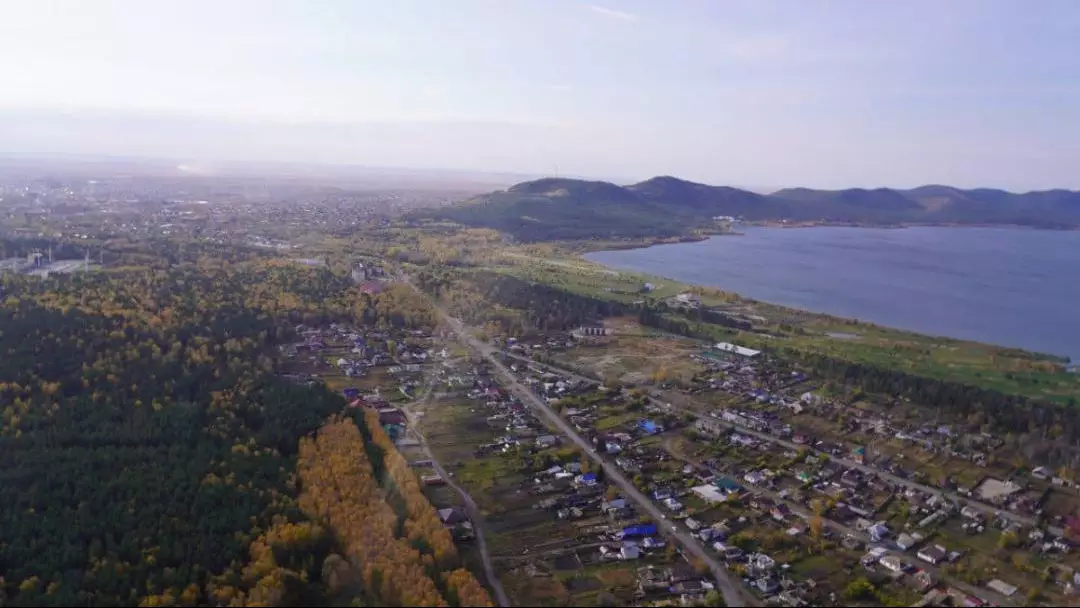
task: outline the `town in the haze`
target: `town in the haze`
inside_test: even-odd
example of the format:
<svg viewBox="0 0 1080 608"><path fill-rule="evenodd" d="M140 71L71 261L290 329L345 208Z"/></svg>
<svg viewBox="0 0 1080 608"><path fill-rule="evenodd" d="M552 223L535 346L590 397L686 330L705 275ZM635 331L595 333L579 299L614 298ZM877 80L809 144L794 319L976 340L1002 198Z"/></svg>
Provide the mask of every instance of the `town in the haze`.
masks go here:
<svg viewBox="0 0 1080 608"><path fill-rule="evenodd" d="M174 444L209 463L202 488L294 492L228 463L240 454L298 458L300 520L281 519L272 503L251 503L253 521L268 518L203 587L161 582L139 601L295 601L264 577L301 577L293 562L266 561L260 578L243 560L263 543L284 547L299 529L322 544L290 548L322 564L303 591L326 599L399 594L363 569L364 560L435 560L447 570L413 583L430 595L395 595L421 604L447 592L474 602L504 605L1063 605L1080 596L1080 500L1071 441L1080 430L1073 410L1080 380L1059 358L897 330L749 300L732 293L586 262L581 251L669 240L665 226L648 236L637 225L603 238L553 240L498 232L471 208L477 202L449 203L466 184L413 192L408 183L336 189L332 197L318 184L260 182L257 200L233 178L148 173L137 178L52 171L48 179L8 175L3 187L3 344L9 359L1 439L11 479L36 471L34 461L60 449L47 431L79 434L72 416L110 416L140 426L179 411L202 411L198 418L174 418L168 437L146 428L151 446L205 433L224 442L222 456L202 442ZM46 570L86 539L97 562L148 573L144 540L116 528L100 543L58 529L53 549L40 549L12 564L14 547L31 541L17 534L4 545L4 593L18 603L54 595L78 603L87 592ZM104 458L128 458L118 436L95 445L82 463L52 469L3 516L13 531L38 508L65 519L46 499L64 478ZM402 555L358 557L350 535L400 534ZM350 528L344 508L398 515L406 528ZM359 470L338 469L336 451L367 450ZM70 340L69 350L26 368L13 367ZM945 373L939 348L970 368L964 375ZM190 375L203 367L235 384L201 384ZM734 213L715 233L756 221ZM912 355L900 368L881 356L899 349ZM354 484L374 484L372 498L349 494ZM76 347L77 341L102 344L92 357ZM702 239L711 229L691 223L687 235ZM126 379L120 361L140 358ZM123 431L102 420L102 438ZM41 346L22 338L29 331L45 338ZM80 322L102 313L105 326ZM115 508L95 498L100 514Z"/></svg>
<svg viewBox="0 0 1080 608"><path fill-rule="evenodd" d="M977 0L881 2L566 0L78 1L0 0L0 607L399 608L1080 607L1080 0Z"/></svg>

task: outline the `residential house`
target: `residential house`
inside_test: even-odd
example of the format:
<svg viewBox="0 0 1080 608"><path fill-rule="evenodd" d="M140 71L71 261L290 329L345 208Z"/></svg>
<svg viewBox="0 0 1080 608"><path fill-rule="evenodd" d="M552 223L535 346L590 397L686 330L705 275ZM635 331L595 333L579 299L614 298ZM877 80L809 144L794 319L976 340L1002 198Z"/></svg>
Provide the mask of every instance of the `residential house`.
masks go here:
<svg viewBox="0 0 1080 608"><path fill-rule="evenodd" d="M627 501L623 498L616 498L611 500L606 500L601 503L601 511L606 514L612 512L616 512L627 507Z"/></svg>
<svg viewBox="0 0 1080 608"><path fill-rule="evenodd" d="M1070 552L1074 545L1073 541L1068 538L1064 537L1058 537L1053 540L1051 544L1053 548L1059 551L1066 553Z"/></svg>
<svg viewBox="0 0 1080 608"><path fill-rule="evenodd" d="M440 475L436 473L424 475L420 476L421 483L426 486L437 486L446 484L444 478Z"/></svg>
<svg viewBox="0 0 1080 608"><path fill-rule="evenodd" d="M464 509L460 507L452 507L438 510L437 514L444 526L450 530L455 539L460 540L468 540L474 537L474 532L472 523Z"/></svg>
<svg viewBox="0 0 1080 608"><path fill-rule="evenodd" d="M907 533L901 533L897 538L895 543L901 551L906 551L914 547L917 543L916 539L911 535Z"/></svg>
<svg viewBox="0 0 1080 608"><path fill-rule="evenodd" d="M541 435L535 439L535 444L537 448L542 449L549 448L554 446L558 444L558 438L554 435Z"/></svg>
<svg viewBox="0 0 1080 608"><path fill-rule="evenodd" d="M656 524L636 524L638 525L628 526L616 534L620 539L655 536L658 532Z"/></svg>
<svg viewBox="0 0 1080 608"><path fill-rule="evenodd" d="M672 567L669 576L669 580L672 584L685 581L696 580L700 578L692 566L681 563Z"/></svg>
<svg viewBox="0 0 1080 608"><path fill-rule="evenodd" d="M698 596L706 594L706 589L700 580L687 580L685 581L681 581L672 586L671 590L675 593L686 596Z"/></svg>
<svg viewBox="0 0 1080 608"><path fill-rule="evenodd" d="M578 476L575 480L576 485L580 487L592 487L598 485L598 479L596 473L589 472Z"/></svg>
<svg viewBox="0 0 1080 608"><path fill-rule="evenodd" d="M781 503L776 505L770 509L770 514L773 519L779 522L783 522L790 513L789 509L786 505Z"/></svg>
<svg viewBox="0 0 1080 608"><path fill-rule="evenodd" d="M886 525L880 522L874 524L867 529L867 532L873 542L880 542L889 536L890 531Z"/></svg>
<svg viewBox="0 0 1080 608"><path fill-rule="evenodd" d="M666 546L666 542L661 539L653 537L647 537L642 540L641 546L648 550L662 549Z"/></svg>
<svg viewBox="0 0 1080 608"><path fill-rule="evenodd" d="M852 455L854 461L859 464L864 464L866 459L866 448L862 446L858 446L853 450Z"/></svg>
<svg viewBox="0 0 1080 608"><path fill-rule="evenodd" d="M684 507L684 505L676 499L670 497L662 501L663 505L670 510L676 512L681 511Z"/></svg>
<svg viewBox="0 0 1080 608"><path fill-rule="evenodd" d="M762 553L756 553L749 556L747 562L747 567L763 573L771 571L775 568L776 564L774 559L767 555Z"/></svg>
<svg viewBox="0 0 1080 608"><path fill-rule="evenodd" d="M727 427L718 421L704 417L699 419L695 422L694 429L698 432L709 437L717 437L721 435L725 432Z"/></svg>
<svg viewBox="0 0 1080 608"><path fill-rule="evenodd" d="M864 484L863 474L858 469L849 469L842 474L840 480L840 485L846 489L855 490L859 490Z"/></svg>
<svg viewBox="0 0 1080 608"><path fill-rule="evenodd" d="M727 477L719 477L714 481L714 485L726 494L736 493L741 492L743 488L740 486L733 480Z"/></svg>
<svg viewBox="0 0 1080 608"><path fill-rule="evenodd" d="M738 547L734 546L727 546L723 551L723 556L726 561L739 561L744 557L744 553L742 549Z"/></svg>
<svg viewBox="0 0 1080 608"><path fill-rule="evenodd" d="M937 584L937 581L933 574L925 570L919 569L911 578L912 584L918 591L924 591L932 587Z"/></svg>
<svg viewBox="0 0 1080 608"><path fill-rule="evenodd" d="M899 557L890 555L885 555L878 560L878 563L888 570L894 573L899 573L903 572L904 566L903 562Z"/></svg>
<svg viewBox="0 0 1080 608"><path fill-rule="evenodd" d="M960 512L961 516L965 518L977 520L982 518L982 512L969 505L962 508Z"/></svg>
<svg viewBox="0 0 1080 608"><path fill-rule="evenodd" d="M728 494L719 489L713 485L701 485L691 489L692 492L704 500L709 503L717 503L724 502L727 498Z"/></svg>
<svg viewBox="0 0 1080 608"><path fill-rule="evenodd" d="M946 559L947 555L946 549L942 545L925 546L917 552L916 556L920 559L933 565L937 565Z"/></svg>
<svg viewBox="0 0 1080 608"><path fill-rule="evenodd" d="M775 593L779 590L779 584L774 578L768 577L763 577L754 581L754 585L762 594L769 595Z"/></svg>
<svg viewBox="0 0 1080 608"><path fill-rule="evenodd" d="M379 410L379 424L383 426L392 425L403 426L401 427L407 426L407 416L403 411L397 408L387 408Z"/></svg>
<svg viewBox="0 0 1080 608"><path fill-rule="evenodd" d="M807 531L808 527L805 523L796 523L786 530L786 533L790 536L798 536L803 534Z"/></svg>
<svg viewBox="0 0 1080 608"><path fill-rule="evenodd" d="M987 583L986 587L1007 597L1014 595L1018 588L1014 586L998 579L994 579Z"/></svg>
<svg viewBox="0 0 1080 608"><path fill-rule="evenodd" d="M744 481L751 485L759 485L765 481L765 477L760 472L756 471L751 471L744 476Z"/></svg>
<svg viewBox="0 0 1080 608"><path fill-rule="evenodd" d="M645 419L639 421L638 428L644 433L648 435L653 435L664 431L662 426L651 420Z"/></svg>

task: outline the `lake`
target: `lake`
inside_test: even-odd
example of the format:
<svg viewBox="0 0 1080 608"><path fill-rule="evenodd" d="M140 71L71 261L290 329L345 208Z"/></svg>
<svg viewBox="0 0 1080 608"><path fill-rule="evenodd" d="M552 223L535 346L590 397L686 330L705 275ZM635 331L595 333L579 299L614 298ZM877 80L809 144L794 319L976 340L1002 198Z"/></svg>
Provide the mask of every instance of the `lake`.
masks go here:
<svg viewBox="0 0 1080 608"><path fill-rule="evenodd" d="M897 229L817 227L809 228L745 228L745 234L717 236L701 242L657 246L644 249L595 252L585 258L618 269L638 271L735 292L753 299L924 333L1016 347L1080 359L1080 232L1001 228L920 227Z"/></svg>

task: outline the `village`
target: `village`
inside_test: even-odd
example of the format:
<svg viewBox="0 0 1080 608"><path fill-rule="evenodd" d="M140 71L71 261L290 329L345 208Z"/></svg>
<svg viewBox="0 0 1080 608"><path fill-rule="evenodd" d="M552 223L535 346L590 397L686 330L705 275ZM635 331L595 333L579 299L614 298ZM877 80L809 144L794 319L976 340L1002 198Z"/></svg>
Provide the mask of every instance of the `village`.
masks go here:
<svg viewBox="0 0 1080 608"><path fill-rule="evenodd" d="M551 406L593 447L587 455L543 423L533 410L506 388L489 363L440 332L355 330L339 324L323 329L297 327L301 340L283 349L295 380L324 383L343 394L351 406L377 409L380 421L415 468L443 522L481 570L476 534L484 528L493 571L518 604L543 594L564 605L592 605L613 600L621 605L701 604L716 586L706 566L670 541L670 532L686 531L738 578L753 601L773 605L1023 605L1037 600L1070 603L1080 592L1073 539L1080 526L1073 512L1078 499L1071 481L1041 467L1020 473L991 455L1001 442L991 434L965 435L944 422L894 417L868 397L854 408L806 375L738 345L722 343L686 352L684 362L695 370L689 379L605 385L574 353L604 354L619 336L601 325L527 340L497 339L501 359L518 380ZM664 511L662 520L652 520L605 478L594 457L613 464Z"/></svg>

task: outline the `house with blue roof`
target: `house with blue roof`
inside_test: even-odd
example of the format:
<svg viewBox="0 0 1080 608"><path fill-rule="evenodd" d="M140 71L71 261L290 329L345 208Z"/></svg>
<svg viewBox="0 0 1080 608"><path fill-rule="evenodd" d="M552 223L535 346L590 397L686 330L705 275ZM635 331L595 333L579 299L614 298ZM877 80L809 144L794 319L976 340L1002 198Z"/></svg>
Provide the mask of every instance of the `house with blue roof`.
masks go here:
<svg viewBox="0 0 1080 608"><path fill-rule="evenodd" d="M588 487L594 486L598 483L598 479L596 473L590 473L585 473L578 477L577 481L579 486Z"/></svg>
<svg viewBox="0 0 1080 608"><path fill-rule="evenodd" d="M647 435L652 435L663 432L663 428L654 421L646 419L642 419L638 424L638 428Z"/></svg>
<svg viewBox="0 0 1080 608"><path fill-rule="evenodd" d="M712 483L719 489L729 493L742 491L743 488L735 481L727 477L720 477Z"/></svg>
<svg viewBox="0 0 1080 608"><path fill-rule="evenodd" d="M643 537L655 536L657 533L657 525L649 523L651 524L638 524L624 528L621 533L622 538Z"/></svg>

